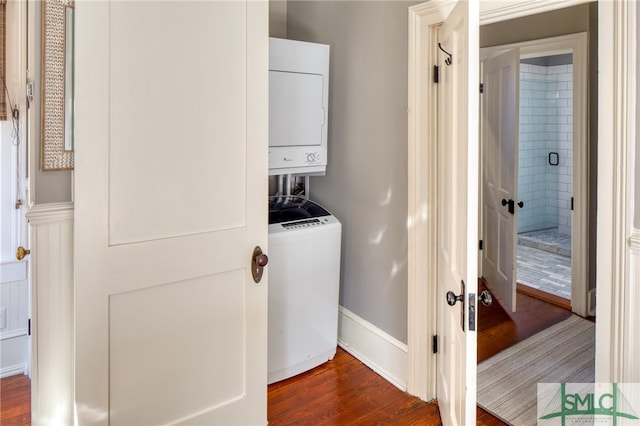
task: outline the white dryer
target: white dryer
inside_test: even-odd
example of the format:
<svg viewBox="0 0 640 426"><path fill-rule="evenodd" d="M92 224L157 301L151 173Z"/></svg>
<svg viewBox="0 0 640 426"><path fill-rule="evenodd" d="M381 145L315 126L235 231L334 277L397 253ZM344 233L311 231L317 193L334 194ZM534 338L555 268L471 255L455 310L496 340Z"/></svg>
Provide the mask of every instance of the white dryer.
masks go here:
<svg viewBox="0 0 640 426"><path fill-rule="evenodd" d="M268 329L268 384L288 378L313 368L333 358L336 352L337 340L341 241L341 223L326 210L317 204L302 197L270 197L269 208L269 266Z"/></svg>

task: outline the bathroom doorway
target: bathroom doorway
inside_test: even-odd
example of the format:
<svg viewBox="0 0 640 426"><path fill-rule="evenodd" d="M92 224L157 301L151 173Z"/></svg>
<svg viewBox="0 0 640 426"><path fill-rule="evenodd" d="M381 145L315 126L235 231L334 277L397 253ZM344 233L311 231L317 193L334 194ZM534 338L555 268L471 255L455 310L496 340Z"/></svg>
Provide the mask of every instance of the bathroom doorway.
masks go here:
<svg viewBox="0 0 640 426"><path fill-rule="evenodd" d="M518 211L517 228L517 283L565 299L570 305L571 297L571 251L573 159L573 53L541 56L520 59L518 200L525 206Z"/></svg>
<svg viewBox="0 0 640 426"><path fill-rule="evenodd" d="M492 292L508 311L516 311L516 290L546 300L550 299L580 315L588 317L594 309L595 289L589 289L588 275L589 221L589 170L587 33L569 35L483 48L479 51L483 76L486 80L494 68L502 70L502 80L484 81L481 119L483 156L482 227L482 274ZM513 99L501 110L499 119L493 103L500 99ZM488 190L498 181L505 192L493 194ZM500 172L505 169L514 173Z"/></svg>

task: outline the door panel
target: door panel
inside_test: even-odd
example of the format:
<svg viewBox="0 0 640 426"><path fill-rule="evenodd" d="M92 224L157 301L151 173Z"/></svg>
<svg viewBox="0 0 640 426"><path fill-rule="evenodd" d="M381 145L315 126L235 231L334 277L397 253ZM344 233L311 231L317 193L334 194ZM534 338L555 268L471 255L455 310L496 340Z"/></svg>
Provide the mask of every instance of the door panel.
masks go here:
<svg viewBox="0 0 640 426"><path fill-rule="evenodd" d="M483 163L483 239L486 243L487 249L482 251L482 272L493 293L505 308L512 311L516 310L516 224L517 206L511 214L507 205L503 205L503 201L513 200L517 204L517 179L519 111L519 48L483 62L483 78L484 90L482 95L483 121L482 125Z"/></svg>
<svg viewBox="0 0 640 426"><path fill-rule="evenodd" d="M258 285L251 278L250 263L254 245L267 246L268 31L266 2L104 2L79 2L76 6L76 128L75 221L76 403L79 424L266 424L266 331L267 277Z"/></svg>
<svg viewBox="0 0 640 426"><path fill-rule="evenodd" d="M475 303L477 291L478 200L477 196L479 165L478 130L478 16L477 2L459 2L455 7L438 32L438 41L444 49L452 54L452 64L447 66L444 62L446 55L439 51L440 81L438 85L438 125L437 240L437 281L438 335L441 343L438 355L437 396L443 423L447 425L475 424L476 378L476 351L475 312L469 313L468 308L470 300ZM446 295L449 290L457 295L463 294L464 304L459 302L452 306L447 305ZM466 285L466 293L461 290L463 280Z"/></svg>
<svg viewBox="0 0 640 426"><path fill-rule="evenodd" d="M109 92L109 218L110 244L120 244L158 239L210 230L228 229L244 225L246 167L243 158L246 147L246 122L240 118L246 108L246 12L244 3L222 2L214 6L207 2L194 2L187 8L180 2L158 2L151 17L145 14L151 7L144 2L115 2L110 5ZM183 186L183 176L194 182L233 182L233 185L217 185L199 193L195 200L192 192ZM174 26L188 19L190 23L178 31ZM194 206L189 212L189 220L185 220L185 206ZM139 119L141 110L150 120ZM220 208L220 200L225 200L225 208ZM216 43L202 40L228 40Z"/></svg>
<svg viewBox="0 0 640 426"><path fill-rule="evenodd" d="M242 362L245 356L245 347L242 337L246 322L243 288L245 275L242 270L237 270L111 295L109 301L110 407L112 415L110 419L113 424L162 424L168 419L178 419L242 397L245 392ZM173 368L156 361L159 353L166 353ZM224 309L210 309L213 300L225 300ZM168 386L149 387L160 376ZM212 342L225 341L226 345L200 344L204 337Z"/></svg>

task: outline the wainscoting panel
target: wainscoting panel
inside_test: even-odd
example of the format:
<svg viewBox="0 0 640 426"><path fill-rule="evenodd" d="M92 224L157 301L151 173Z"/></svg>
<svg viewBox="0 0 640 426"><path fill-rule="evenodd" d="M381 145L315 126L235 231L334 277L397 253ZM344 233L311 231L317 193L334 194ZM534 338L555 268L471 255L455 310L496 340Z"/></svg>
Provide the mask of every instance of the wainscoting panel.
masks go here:
<svg viewBox="0 0 640 426"><path fill-rule="evenodd" d="M73 203L56 203L33 206L26 215L29 222L31 275L32 283L32 340L32 424L73 424L73 320L74 316L73 279Z"/></svg>
<svg viewBox="0 0 640 426"><path fill-rule="evenodd" d="M0 378L27 372L28 348L28 332L27 328L29 312L27 270L28 260L21 261L0 262Z"/></svg>

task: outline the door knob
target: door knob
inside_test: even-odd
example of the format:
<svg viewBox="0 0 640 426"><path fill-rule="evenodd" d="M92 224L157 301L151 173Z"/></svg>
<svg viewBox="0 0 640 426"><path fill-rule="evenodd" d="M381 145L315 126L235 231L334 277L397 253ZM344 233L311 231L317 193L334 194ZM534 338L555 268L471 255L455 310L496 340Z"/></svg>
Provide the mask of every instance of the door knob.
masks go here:
<svg viewBox="0 0 640 426"><path fill-rule="evenodd" d="M502 199L501 203L503 207L508 205L508 211L510 214L514 214L515 212L515 203L513 199L505 200L507 199Z"/></svg>
<svg viewBox="0 0 640 426"><path fill-rule="evenodd" d="M454 306L458 302L462 302L462 308L460 311L460 324L463 331L465 331L465 299L467 294L466 287L464 280L461 280L461 294L457 295L452 291L447 291L446 296L447 304L450 306ZM469 294L469 312L470 318L475 316L475 294ZM475 325L470 322L470 328L475 330Z"/></svg>
<svg viewBox="0 0 640 426"><path fill-rule="evenodd" d="M464 302L464 294L457 295L453 292L449 290L446 294L446 297L448 305L453 306L459 301Z"/></svg>
<svg viewBox="0 0 640 426"><path fill-rule="evenodd" d="M479 298L482 304L487 307L491 306L493 301L491 293L487 290L483 290L480 294Z"/></svg>
<svg viewBox="0 0 640 426"><path fill-rule="evenodd" d="M16 259L19 260L23 260L25 257L26 256L30 254L30 250L25 248L21 246L19 246L16 251Z"/></svg>
<svg viewBox="0 0 640 426"><path fill-rule="evenodd" d="M459 301L463 302L464 300L464 294L456 295L453 291L449 291L446 293L446 297L448 305L453 306Z"/></svg>
<svg viewBox="0 0 640 426"><path fill-rule="evenodd" d="M517 204L519 208L523 208L524 207L524 203L523 201L519 201Z"/></svg>
<svg viewBox="0 0 640 426"><path fill-rule="evenodd" d="M253 251L252 258L251 266L252 272L252 276L255 283L259 283L262 277L264 268L268 263L268 256L262 252L261 246L256 246Z"/></svg>

